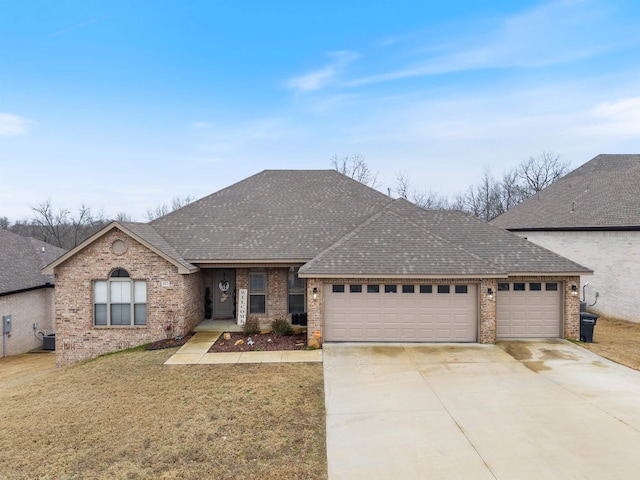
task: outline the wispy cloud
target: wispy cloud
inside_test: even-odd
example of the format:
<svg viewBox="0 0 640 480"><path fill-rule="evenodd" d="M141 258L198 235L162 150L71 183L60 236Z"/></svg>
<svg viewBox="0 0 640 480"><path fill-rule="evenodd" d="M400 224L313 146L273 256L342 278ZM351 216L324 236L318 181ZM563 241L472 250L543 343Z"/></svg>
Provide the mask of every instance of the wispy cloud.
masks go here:
<svg viewBox="0 0 640 480"><path fill-rule="evenodd" d="M587 112L583 117L589 122L585 125L572 129L574 133L585 136L628 137L640 138L640 97L636 96L613 101L603 102L598 104Z"/></svg>
<svg viewBox="0 0 640 480"><path fill-rule="evenodd" d="M199 122L194 122L191 124L190 125L191 128L198 129L208 129L213 127L214 126L210 123L202 121L197 121Z"/></svg>
<svg viewBox="0 0 640 480"><path fill-rule="evenodd" d="M313 91L324 87L335 81L338 76L348 65L359 57L355 51L341 51L331 52L329 55L331 61L323 67L317 70L289 80L287 82L288 87L298 91Z"/></svg>
<svg viewBox="0 0 640 480"><path fill-rule="evenodd" d="M363 56L362 69L367 68L367 59L385 57L385 62L376 61L374 65L385 64L395 64L396 68L377 72L375 66L371 67L369 75L338 79L336 74L341 71L341 77L348 77L344 69L350 62L335 62L309 74L290 80L290 85L302 91L317 90L340 79L339 86L351 88L370 84L389 82L410 78L474 70L504 68L535 68L566 63L596 56L619 46L624 42L628 45L640 43L638 35L621 36L602 26L610 12L595 1L581 0L561 0L542 4L507 17L496 19L477 19L427 32L421 35L414 32L401 36L385 38L375 43L374 50Z"/></svg>
<svg viewBox="0 0 640 480"><path fill-rule="evenodd" d="M34 122L19 116L8 113L0 113L0 136L14 136L25 135L28 131L30 125L34 123Z"/></svg>

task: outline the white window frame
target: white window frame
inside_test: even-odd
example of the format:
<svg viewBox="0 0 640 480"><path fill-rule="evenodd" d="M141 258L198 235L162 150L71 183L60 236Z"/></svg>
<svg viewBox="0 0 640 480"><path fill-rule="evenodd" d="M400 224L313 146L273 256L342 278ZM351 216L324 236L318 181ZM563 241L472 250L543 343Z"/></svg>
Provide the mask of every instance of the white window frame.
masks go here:
<svg viewBox="0 0 640 480"><path fill-rule="evenodd" d="M255 271L249 273L249 314L256 315L263 315L267 313L267 301L268 279L267 273L264 271ZM258 297L260 296L264 297L264 311L259 311L257 312L252 309L253 306L251 301L252 297ZM264 277L264 291L257 291L252 288L252 277Z"/></svg>
<svg viewBox="0 0 640 480"><path fill-rule="evenodd" d="M142 280L133 280L125 269L118 269L113 271L107 280L94 280L92 285L93 291L93 326L98 327L141 327L146 326L147 322L147 294L146 281ZM129 305L129 323L113 323L112 315L113 307L117 305ZM121 294L125 299L116 299L115 286L117 285L121 287ZM100 316L105 320L98 323L98 307L103 307ZM136 317L136 311L139 311L141 306L144 306L143 314ZM115 276L117 273L126 273L126 276Z"/></svg>

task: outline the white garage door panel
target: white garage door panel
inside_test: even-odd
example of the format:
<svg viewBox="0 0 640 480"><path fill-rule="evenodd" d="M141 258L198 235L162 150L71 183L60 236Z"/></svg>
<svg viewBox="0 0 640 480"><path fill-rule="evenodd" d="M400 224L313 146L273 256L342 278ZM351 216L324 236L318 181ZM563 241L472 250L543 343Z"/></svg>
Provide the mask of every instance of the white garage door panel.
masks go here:
<svg viewBox="0 0 640 480"><path fill-rule="evenodd" d="M558 291L548 291L544 289L546 284L542 283L542 290L530 291L530 283L525 283L526 291L513 291L513 284L509 284L509 291L498 291L496 299L497 305L496 317L498 338L556 338L561 337L562 316L561 299L561 284L558 285Z"/></svg>
<svg viewBox="0 0 640 480"><path fill-rule="evenodd" d="M475 342L477 337L477 290L475 285L468 285L468 292L464 294L456 294L452 285L449 294L439 294L434 284L433 293L419 293L419 286L415 286L415 293L402 293L402 286L398 285L398 293L384 293L384 285L380 285L380 293L366 293L367 287L363 284L363 293L349 293L349 285L345 285L345 292L332 292L332 285L326 285L324 298L325 336L326 341L415 341L450 342Z"/></svg>

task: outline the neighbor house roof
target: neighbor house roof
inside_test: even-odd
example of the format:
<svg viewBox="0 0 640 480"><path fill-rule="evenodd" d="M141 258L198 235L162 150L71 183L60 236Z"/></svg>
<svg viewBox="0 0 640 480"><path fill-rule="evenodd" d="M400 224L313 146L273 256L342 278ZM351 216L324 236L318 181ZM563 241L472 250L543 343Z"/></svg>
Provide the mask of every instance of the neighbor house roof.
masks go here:
<svg viewBox="0 0 640 480"><path fill-rule="evenodd" d="M425 210L400 198L338 241L300 269L302 277L327 276L385 277L392 276L405 277L416 276L443 277L460 276L503 277L507 275L544 273L579 274L591 273L589 269L500 228L492 226L483 221L463 212L455 211Z"/></svg>
<svg viewBox="0 0 640 480"><path fill-rule="evenodd" d="M0 295L46 286L54 283L53 276L43 275L40 270L65 252L65 250L33 238L21 236L0 228Z"/></svg>
<svg viewBox="0 0 640 480"><path fill-rule="evenodd" d="M120 230L129 236L145 246L178 268L179 273L187 274L195 272L199 270L197 267L184 260L177 251L148 224L132 222L118 222L114 221L80 244L45 267L42 271L46 274L53 274L54 268L60 265L93 242L115 228Z"/></svg>
<svg viewBox="0 0 640 480"><path fill-rule="evenodd" d="M599 155L593 159L490 222L494 225L512 230L559 230L610 229L615 230L640 229L640 155Z"/></svg>
<svg viewBox="0 0 640 480"><path fill-rule="evenodd" d="M393 200L389 197L333 170L266 170L151 222L152 227L175 248L183 258L192 263L236 261L254 261L275 262L283 260L305 262L344 236Z"/></svg>

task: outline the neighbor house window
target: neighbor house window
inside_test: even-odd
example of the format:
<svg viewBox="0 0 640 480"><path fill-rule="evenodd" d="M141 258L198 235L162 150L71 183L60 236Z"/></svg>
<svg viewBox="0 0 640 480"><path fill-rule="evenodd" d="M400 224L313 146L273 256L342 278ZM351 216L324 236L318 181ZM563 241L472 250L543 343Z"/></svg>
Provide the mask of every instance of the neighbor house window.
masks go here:
<svg viewBox="0 0 640 480"><path fill-rule="evenodd" d="M266 273L251 273L249 276L249 314L262 314L266 313L266 298L267 278Z"/></svg>
<svg viewBox="0 0 640 480"><path fill-rule="evenodd" d="M288 305L289 313L305 313L305 296L306 282L304 278L298 278L297 270L289 272L288 281Z"/></svg>
<svg viewBox="0 0 640 480"><path fill-rule="evenodd" d="M94 318L94 326L117 326L146 325L146 281L133 281L125 269L115 269L107 281L94 281L93 286Z"/></svg>

